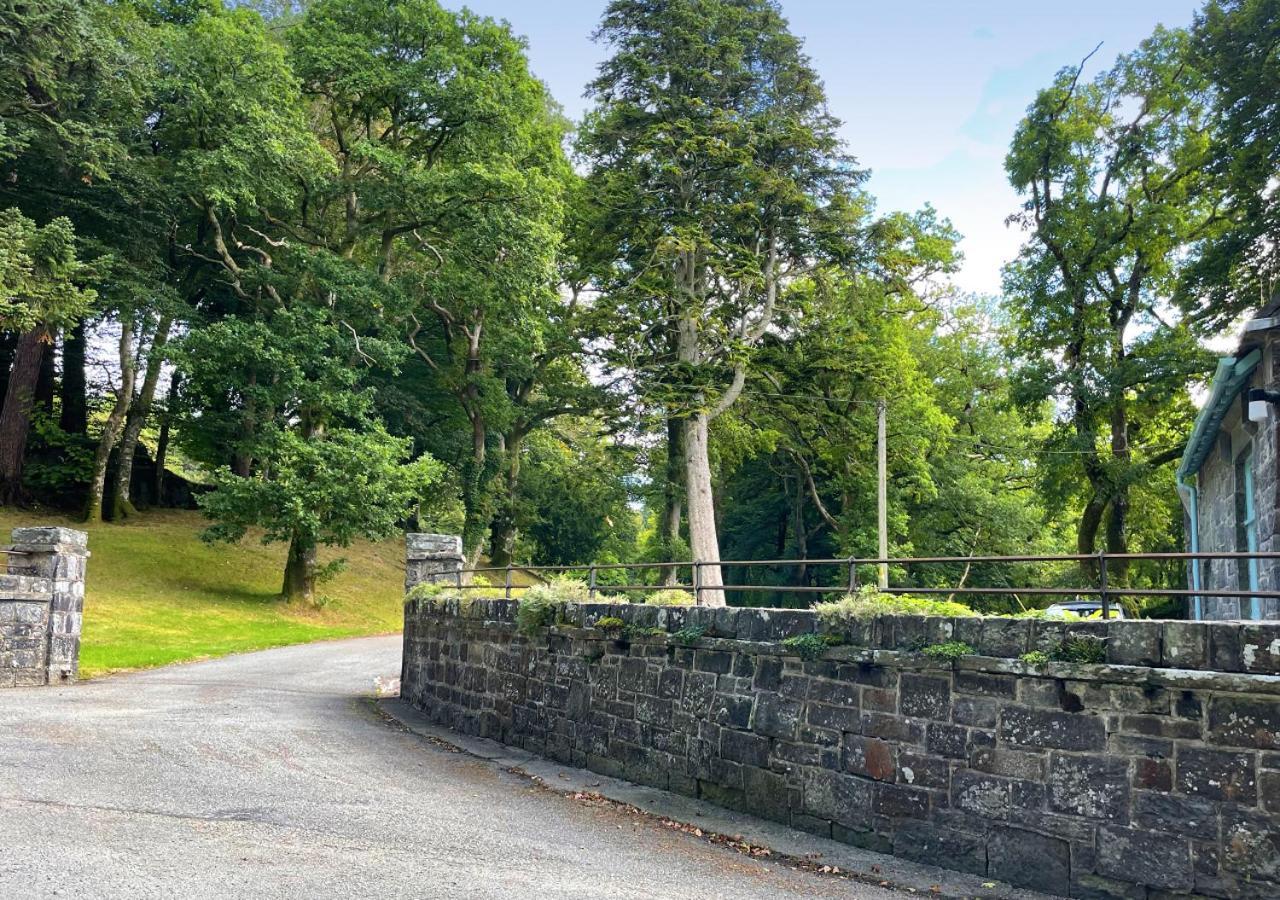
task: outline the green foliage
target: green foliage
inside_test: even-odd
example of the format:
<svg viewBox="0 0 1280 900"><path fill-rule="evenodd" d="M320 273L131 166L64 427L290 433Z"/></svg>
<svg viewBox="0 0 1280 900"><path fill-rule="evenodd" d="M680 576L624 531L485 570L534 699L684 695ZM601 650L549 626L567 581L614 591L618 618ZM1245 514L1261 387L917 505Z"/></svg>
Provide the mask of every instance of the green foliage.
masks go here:
<svg viewBox="0 0 1280 900"><path fill-rule="evenodd" d="M1036 667L1042 668L1050 662L1050 658L1049 654L1041 650L1034 650L1023 654L1018 658L1023 662Z"/></svg>
<svg viewBox="0 0 1280 900"><path fill-rule="evenodd" d="M682 646L689 646L701 640L707 633L707 627L699 625L697 626L686 626L676 631L671 633L671 640L675 643Z"/></svg>
<svg viewBox="0 0 1280 900"><path fill-rule="evenodd" d="M838 630L851 620L858 620L883 615L917 615L955 617L969 617L977 615L971 608L958 603L911 596L884 593L869 585L863 587L855 594L847 595L839 600L815 604L814 608L823 626L831 630Z"/></svg>
<svg viewBox="0 0 1280 900"><path fill-rule="evenodd" d="M620 631L626 627L626 623L623 619L613 616L607 616L599 619L594 623L593 627L603 631Z"/></svg>
<svg viewBox="0 0 1280 900"><path fill-rule="evenodd" d="M436 599L441 599L447 596L458 594L456 586L446 584L442 582L419 582L405 594L405 603L419 601L425 602Z"/></svg>
<svg viewBox="0 0 1280 900"><path fill-rule="evenodd" d="M95 291L83 285L90 271L77 257L74 231L71 223L65 216L54 219L42 227L15 209L0 209L0 331L23 332L40 323L55 329L73 323L83 316L96 297Z"/></svg>
<svg viewBox="0 0 1280 900"><path fill-rule="evenodd" d="M256 442L263 460L270 464L270 477L241 477L224 468L216 474L216 490L200 496L201 509L216 522L205 532L210 540L238 541L252 526L263 529L263 541L290 541L297 537L311 543L347 545L358 536L376 539L395 533L400 516L429 488L439 468L428 458L405 464L408 443L391 437L375 425L363 431L343 429L308 438L291 431L271 430Z"/></svg>
<svg viewBox="0 0 1280 900"><path fill-rule="evenodd" d="M680 589L667 589L654 592L646 595L644 601L645 605L664 607L676 607L691 606L695 604L695 598L691 592Z"/></svg>
<svg viewBox="0 0 1280 900"><path fill-rule="evenodd" d="M1099 664L1105 662L1106 654L1104 640L1089 635L1071 635L1058 642L1050 651L1048 656L1055 661L1090 664Z"/></svg>
<svg viewBox="0 0 1280 900"><path fill-rule="evenodd" d="M842 639L835 635L827 634L807 633L786 638L781 642L783 647L802 658L808 660L818 659L830 647L837 646L842 643Z"/></svg>
<svg viewBox="0 0 1280 900"><path fill-rule="evenodd" d="M976 653L975 649L967 643L959 641L950 641L926 646L921 650L922 654L934 659L953 661Z"/></svg>
<svg viewBox="0 0 1280 900"><path fill-rule="evenodd" d="M1137 550L1133 523L1182 521L1174 492L1153 499L1155 508L1137 508L1141 487L1178 458L1196 412L1187 392L1188 382L1205 376L1212 362L1185 324L1157 309L1173 291L1190 246L1213 235L1222 223L1221 194L1212 178L1207 84L1190 59L1187 32L1160 28L1135 51L1121 56L1113 67L1087 82L1076 67L1063 70L1036 98L1016 132L1005 164L1012 185L1026 200L1015 218L1031 235L1016 261L1005 268L1005 302L1013 323L1009 346L1019 361L1015 399L1026 409L1041 410L1047 405L1063 411L1039 456L1040 487L1052 507L1078 509L1077 552L1092 554L1102 533L1111 552ZM1123 561L1111 573L1117 584L1129 579Z"/></svg>

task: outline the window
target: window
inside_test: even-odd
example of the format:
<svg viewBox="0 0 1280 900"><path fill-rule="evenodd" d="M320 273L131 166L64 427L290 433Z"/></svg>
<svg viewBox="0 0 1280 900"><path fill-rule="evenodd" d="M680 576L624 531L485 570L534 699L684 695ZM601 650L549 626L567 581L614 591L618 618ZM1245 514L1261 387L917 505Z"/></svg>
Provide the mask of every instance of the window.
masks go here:
<svg viewBox="0 0 1280 900"><path fill-rule="evenodd" d="M1252 446L1237 458L1236 469L1237 551L1256 553L1259 548L1257 518L1257 506L1255 498ZM1259 590L1259 559L1238 560L1237 569L1239 589L1243 591ZM1261 617L1260 598L1248 598L1248 614L1241 603L1241 616L1256 619Z"/></svg>

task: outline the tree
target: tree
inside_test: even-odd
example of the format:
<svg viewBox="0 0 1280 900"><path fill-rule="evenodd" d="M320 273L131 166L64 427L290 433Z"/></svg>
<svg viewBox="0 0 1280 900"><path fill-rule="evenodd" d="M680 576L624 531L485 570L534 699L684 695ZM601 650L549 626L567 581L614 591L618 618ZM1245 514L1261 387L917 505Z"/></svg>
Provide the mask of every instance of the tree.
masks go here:
<svg viewBox="0 0 1280 900"><path fill-rule="evenodd" d="M1027 199L1014 220L1030 233L1018 259L1005 269L1005 292L1014 329L1013 350L1022 360L1018 398L1030 408L1052 399L1065 413L1044 449L1042 463L1061 483L1080 479L1087 485L1077 531L1077 551L1093 554L1099 529L1105 525L1107 551L1121 553L1128 549L1130 488L1181 454L1191 414L1185 391L1187 380L1204 375L1208 362L1186 328L1175 321L1169 306L1183 249L1212 235L1221 222L1217 199L1208 182L1211 159L1204 80L1190 62L1186 32L1160 29L1139 48L1090 82L1081 82L1082 66L1065 70L1035 100L1017 129L1006 163L1011 183Z"/></svg>
<svg viewBox="0 0 1280 900"><path fill-rule="evenodd" d="M368 360L390 367L396 358L396 343L369 336L358 338L342 324L367 297L345 285L343 309L305 303L266 312L251 320L232 316L192 332L183 340L180 357L186 394L200 415L184 423L184 441L192 457L212 463L235 434L236 457L254 460L249 475L226 463L217 469L217 489L200 498L203 511L216 522L206 532L210 539L237 541L252 527L264 528L264 541L287 541L289 546L282 591L285 599L314 602L318 544L347 545L355 536L385 537L438 476L438 465L427 456L406 464L410 442L392 437L371 415L372 393L359 385ZM305 254L296 264L301 294L329 296L335 281L318 279L304 267L315 258ZM256 426L248 435L238 428L244 407L253 407ZM271 379L252 379L252 373L270 371Z"/></svg>
<svg viewBox="0 0 1280 900"><path fill-rule="evenodd" d="M591 192L599 200L602 218L594 230L606 243L614 268L604 287L616 321L611 333L617 363L634 370L644 391L682 421L686 505L692 553L703 563L704 599L711 605L723 605L710 456L710 423L732 405L741 393L755 348L770 329L784 285L823 257L846 250L843 215L860 177L844 155L819 82L775 3L764 0L673 0L613 0L596 35L614 49L588 90L597 103L585 122L580 146L591 166Z"/></svg>
<svg viewBox="0 0 1280 900"><path fill-rule="evenodd" d="M1224 227L1198 242L1193 263L1184 270L1179 299L1200 327L1220 329L1246 309L1265 305L1280 285L1280 197L1274 187L1280 168L1280 70L1275 49L1280 38L1280 4L1273 0L1211 0L1198 15L1191 35L1195 64L1212 84L1213 104L1208 170L1226 189L1220 203Z"/></svg>
<svg viewBox="0 0 1280 900"><path fill-rule="evenodd" d="M0 330L20 333L9 376L0 421L0 503L15 504L22 498L22 473L34 393L42 355L58 328L78 320L95 299L96 293L84 285L88 271L76 254L74 229L66 218L58 218L41 227L14 209L0 210Z"/></svg>

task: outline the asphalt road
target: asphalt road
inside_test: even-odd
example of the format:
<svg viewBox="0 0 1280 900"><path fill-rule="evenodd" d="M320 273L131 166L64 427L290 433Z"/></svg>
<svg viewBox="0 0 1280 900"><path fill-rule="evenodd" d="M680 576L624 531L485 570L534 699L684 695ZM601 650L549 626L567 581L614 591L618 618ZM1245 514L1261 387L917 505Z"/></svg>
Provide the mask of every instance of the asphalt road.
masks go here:
<svg viewBox="0 0 1280 900"><path fill-rule="evenodd" d="M0 691L0 898L318 898L736 898L843 897L889 900L900 895L755 860L612 808L578 802L472 757L448 750L389 724L370 701L375 677L398 675L400 638L388 637L304 645L98 680L75 686Z"/></svg>

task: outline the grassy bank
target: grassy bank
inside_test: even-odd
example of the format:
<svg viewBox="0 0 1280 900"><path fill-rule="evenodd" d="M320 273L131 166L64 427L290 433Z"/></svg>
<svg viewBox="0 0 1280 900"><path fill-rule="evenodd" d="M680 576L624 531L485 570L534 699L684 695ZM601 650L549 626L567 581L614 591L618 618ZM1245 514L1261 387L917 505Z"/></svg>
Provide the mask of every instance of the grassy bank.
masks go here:
<svg viewBox="0 0 1280 900"><path fill-rule="evenodd" d="M264 546L252 538L235 546L206 544L197 537L205 522L197 512L153 511L125 524L88 526L91 557L88 567L81 661L82 676L89 677L120 669L137 668L321 639L398 631L402 625L403 541L398 537L379 543L362 542L344 550L322 550L321 562L344 555L348 568L319 589L326 601L321 609L305 609L278 600L285 550L283 545ZM5 509L0 510L0 543L7 542L10 529L20 525L58 524L85 529L83 524L59 514Z"/></svg>

